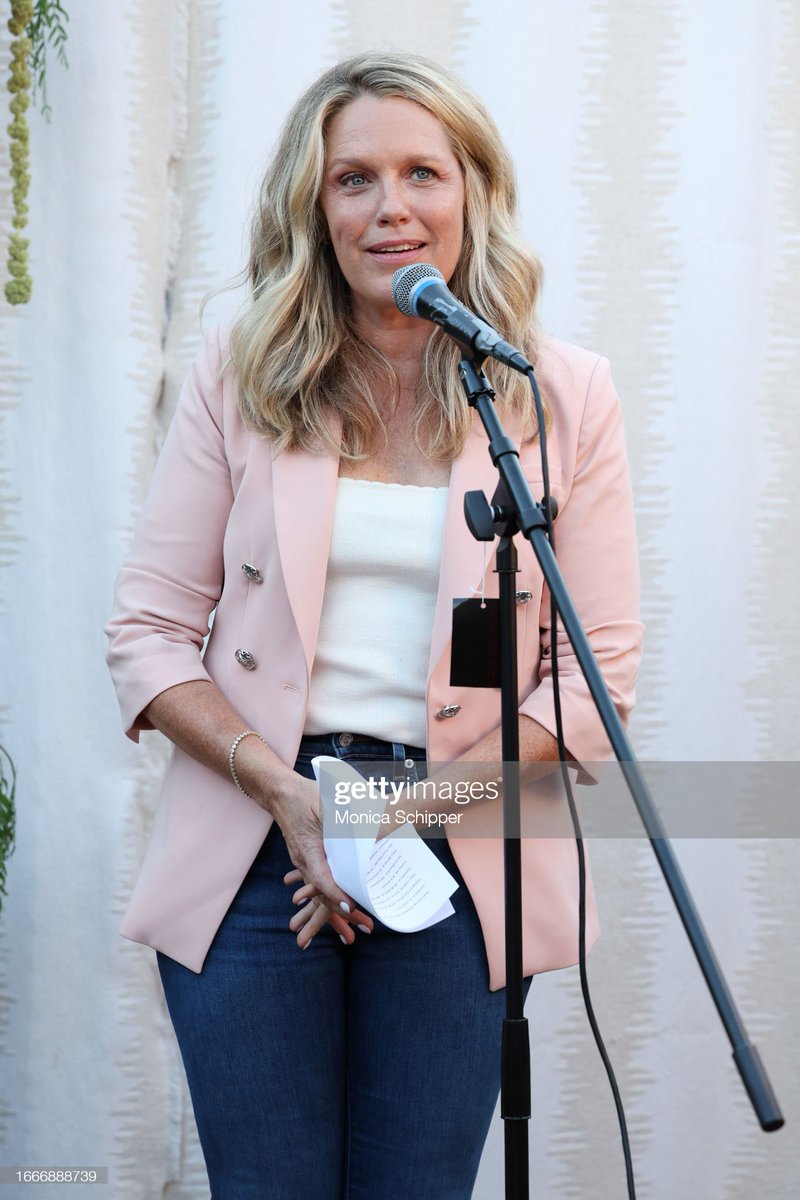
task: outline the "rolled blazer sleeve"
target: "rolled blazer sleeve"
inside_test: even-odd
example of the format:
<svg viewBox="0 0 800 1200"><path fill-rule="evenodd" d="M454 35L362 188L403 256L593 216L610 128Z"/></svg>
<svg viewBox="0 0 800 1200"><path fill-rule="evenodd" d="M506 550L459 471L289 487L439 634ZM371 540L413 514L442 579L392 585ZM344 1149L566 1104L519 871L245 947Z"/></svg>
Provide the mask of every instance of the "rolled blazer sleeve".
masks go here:
<svg viewBox="0 0 800 1200"><path fill-rule="evenodd" d="M219 331L210 331L184 382L175 414L161 451L129 554L117 577L112 613L104 629L109 641L106 659L116 688L125 733L137 742L140 730L153 727L141 714L153 698L167 688L191 680L211 680L201 660L203 642L209 631L209 618L221 594L223 579L223 539L233 500L231 476L225 450L221 383L215 381L221 358Z"/></svg>
<svg viewBox="0 0 800 1200"><path fill-rule="evenodd" d="M620 719L625 725L635 700L635 683L642 651L643 627L639 619L639 574L633 503L620 401L612 382L608 360L600 358L591 375L579 433L572 487L555 522L557 560ZM564 736L568 751L579 764L579 782L597 782L597 765L609 757L611 747L571 645L559 620L556 636ZM539 620L541 645L538 685L520 706L520 711L556 735L550 648L551 613L549 589L544 588Z"/></svg>

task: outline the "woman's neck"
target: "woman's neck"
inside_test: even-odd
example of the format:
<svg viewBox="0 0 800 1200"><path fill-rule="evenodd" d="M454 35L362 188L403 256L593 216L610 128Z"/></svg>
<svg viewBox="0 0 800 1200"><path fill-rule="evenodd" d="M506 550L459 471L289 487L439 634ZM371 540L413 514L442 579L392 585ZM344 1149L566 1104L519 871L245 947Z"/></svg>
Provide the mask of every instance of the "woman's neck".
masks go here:
<svg viewBox="0 0 800 1200"><path fill-rule="evenodd" d="M407 318L398 312L396 323L391 315L365 312L354 313L354 322L358 333L390 362L397 374L403 391L414 391L418 380L426 346L432 331L426 322L413 318Z"/></svg>

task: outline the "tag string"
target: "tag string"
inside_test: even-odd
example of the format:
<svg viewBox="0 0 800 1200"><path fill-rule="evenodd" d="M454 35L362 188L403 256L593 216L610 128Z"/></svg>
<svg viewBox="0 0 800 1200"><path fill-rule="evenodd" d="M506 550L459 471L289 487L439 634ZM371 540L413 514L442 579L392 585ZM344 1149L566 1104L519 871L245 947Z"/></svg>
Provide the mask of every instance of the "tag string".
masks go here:
<svg viewBox="0 0 800 1200"><path fill-rule="evenodd" d="M486 581L488 544L485 540L483 543L483 567L480 588L471 587L470 592L474 595L480 593L481 602L480 607L485 610L486 606L485 591Z"/></svg>

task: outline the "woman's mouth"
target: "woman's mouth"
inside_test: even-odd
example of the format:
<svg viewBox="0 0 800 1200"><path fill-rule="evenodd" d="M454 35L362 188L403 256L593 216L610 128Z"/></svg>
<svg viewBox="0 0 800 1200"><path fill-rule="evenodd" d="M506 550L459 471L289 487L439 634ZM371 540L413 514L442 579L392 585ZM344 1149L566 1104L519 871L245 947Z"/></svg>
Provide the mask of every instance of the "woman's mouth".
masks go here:
<svg viewBox="0 0 800 1200"><path fill-rule="evenodd" d="M381 243L368 249L368 253L375 259L389 263L403 262L416 256L425 246L425 242L413 241L398 241L390 243Z"/></svg>

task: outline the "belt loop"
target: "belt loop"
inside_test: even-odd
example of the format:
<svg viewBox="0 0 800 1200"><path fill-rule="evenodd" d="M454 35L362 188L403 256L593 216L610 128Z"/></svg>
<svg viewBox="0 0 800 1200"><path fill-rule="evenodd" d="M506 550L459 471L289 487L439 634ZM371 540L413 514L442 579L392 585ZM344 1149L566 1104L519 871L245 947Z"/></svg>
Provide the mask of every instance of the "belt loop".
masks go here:
<svg viewBox="0 0 800 1200"><path fill-rule="evenodd" d="M419 781L417 769L417 765L404 745L397 743L393 743L394 781L409 784L415 784Z"/></svg>
<svg viewBox="0 0 800 1200"><path fill-rule="evenodd" d="M405 759L406 757L404 744L392 742L393 769L393 778L395 782L406 782L406 776Z"/></svg>

